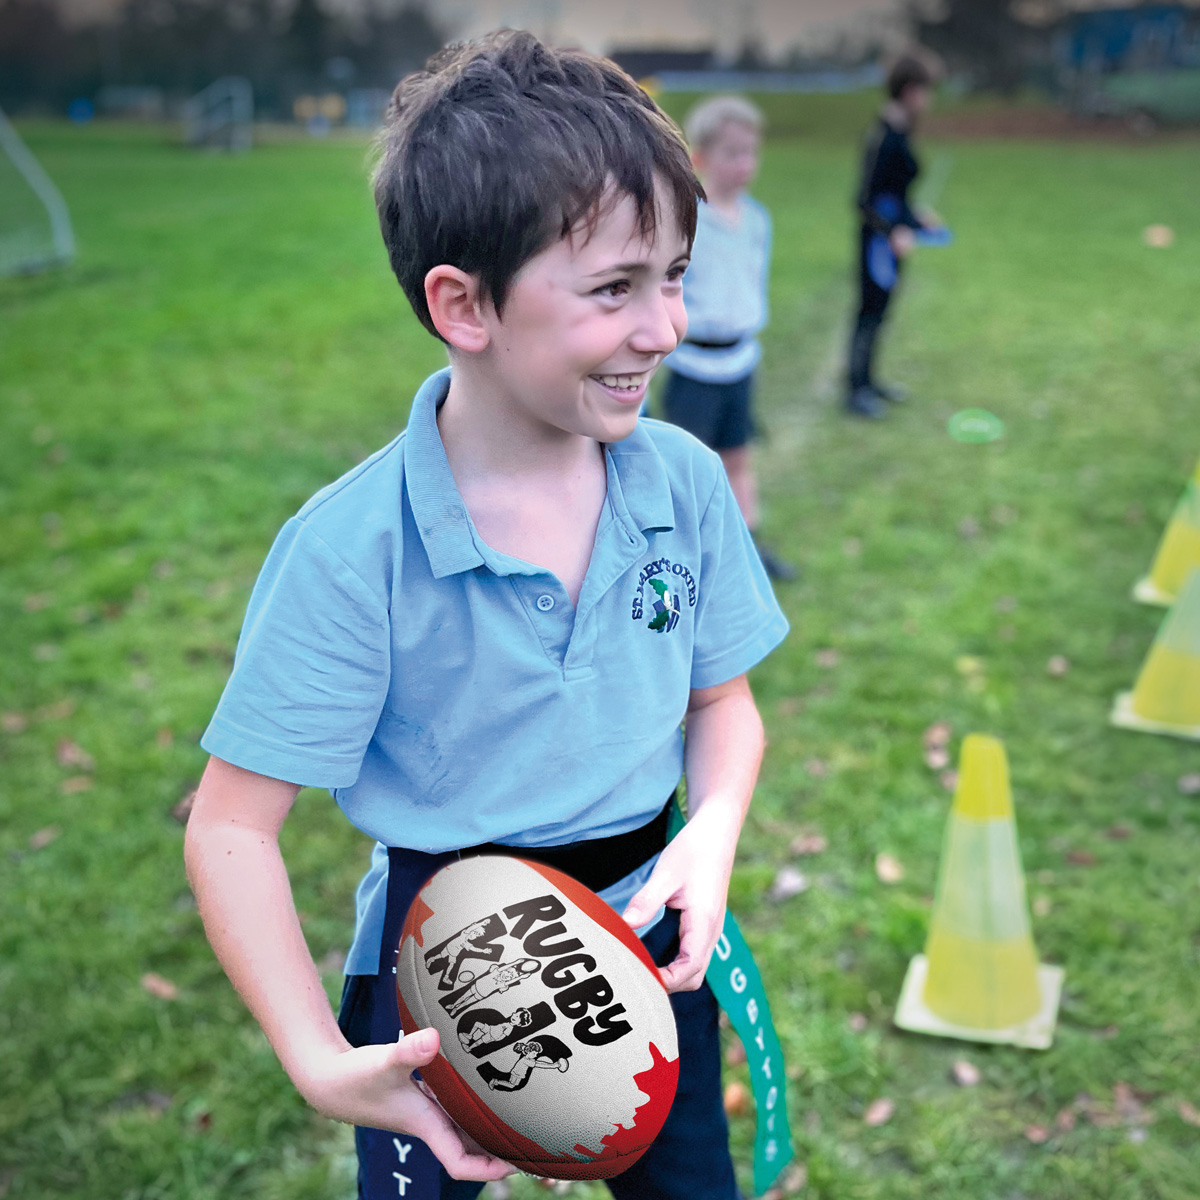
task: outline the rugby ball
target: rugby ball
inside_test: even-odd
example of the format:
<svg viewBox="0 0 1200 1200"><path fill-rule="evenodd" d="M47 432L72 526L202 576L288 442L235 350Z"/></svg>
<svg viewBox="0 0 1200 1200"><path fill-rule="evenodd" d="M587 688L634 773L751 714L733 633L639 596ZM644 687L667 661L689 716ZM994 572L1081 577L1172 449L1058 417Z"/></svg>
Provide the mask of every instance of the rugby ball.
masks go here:
<svg viewBox="0 0 1200 1200"><path fill-rule="evenodd" d="M396 971L399 1013L405 1033L432 1026L440 1032L440 1052L420 1073L450 1117L486 1150L530 1174L568 1180L609 1178L628 1168L646 1151L662 1127L674 1098L678 1077L678 1049L674 1015L656 967L636 935L610 906L576 880L543 865L507 856L485 856L453 862L436 873L413 900L401 933Z"/></svg>

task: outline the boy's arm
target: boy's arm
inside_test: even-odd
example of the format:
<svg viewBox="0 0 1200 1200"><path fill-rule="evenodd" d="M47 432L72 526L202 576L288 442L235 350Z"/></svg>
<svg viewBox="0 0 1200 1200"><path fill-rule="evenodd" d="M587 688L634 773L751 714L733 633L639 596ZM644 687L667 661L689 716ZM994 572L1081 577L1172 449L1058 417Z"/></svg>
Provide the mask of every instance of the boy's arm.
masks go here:
<svg viewBox="0 0 1200 1200"><path fill-rule="evenodd" d="M430 1062L438 1050L437 1032L426 1028L389 1045L351 1048L340 1031L302 933L278 843L278 833L298 793L298 786L246 771L212 757L201 782L187 828L184 859L207 934L219 961L266 1035L288 1075L307 1101L326 1116L353 1124L413 1134L423 1139L455 1179L491 1180L511 1173L510 1167L471 1144L410 1077L413 1070Z"/></svg>
<svg viewBox="0 0 1200 1200"><path fill-rule="evenodd" d="M679 954L660 974L669 991L694 990L701 985L724 920L726 897L738 836L753 793L764 745L762 724L745 674L723 684L691 691L686 724L685 763L689 818L684 828L663 851L646 885L633 897L622 916L633 929L647 923L662 904L681 910Z"/></svg>

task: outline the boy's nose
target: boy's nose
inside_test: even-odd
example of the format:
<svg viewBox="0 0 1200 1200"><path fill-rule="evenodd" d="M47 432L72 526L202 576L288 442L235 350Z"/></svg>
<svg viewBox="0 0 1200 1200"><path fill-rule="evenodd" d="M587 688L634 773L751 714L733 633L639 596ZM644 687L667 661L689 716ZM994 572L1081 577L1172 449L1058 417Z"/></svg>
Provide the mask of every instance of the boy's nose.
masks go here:
<svg viewBox="0 0 1200 1200"><path fill-rule="evenodd" d="M681 299L671 300L660 296L650 301L646 305L634 334L630 341L631 348L640 353L666 355L675 349L686 330L687 319Z"/></svg>

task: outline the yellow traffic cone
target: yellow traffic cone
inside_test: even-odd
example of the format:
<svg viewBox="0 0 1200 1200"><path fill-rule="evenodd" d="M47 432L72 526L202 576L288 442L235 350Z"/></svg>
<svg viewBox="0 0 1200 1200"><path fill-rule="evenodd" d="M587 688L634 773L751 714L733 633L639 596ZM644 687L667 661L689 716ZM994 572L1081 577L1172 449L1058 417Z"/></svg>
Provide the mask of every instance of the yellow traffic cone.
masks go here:
<svg viewBox="0 0 1200 1200"><path fill-rule="evenodd" d="M913 958L903 985L894 1021L902 1029L941 1036L1046 1050L1052 1042L1064 972L1061 967L1039 965L1031 935L1004 746L996 738L975 734L967 736L961 750L959 780L947 829L938 888L925 953Z"/></svg>
<svg viewBox="0 0 1200 1200"><path fill-rule="evenodd" d="M1200 565L1200 461L1165 530L1155 555L1149 574L1136 584L1133 591L1134 598L1143 603L1168 606L1174 602L1189 570Z"/></svg>
<svg viewBox="0 0 1200 1200"><path fill-rule="evenodd" d="M1132 691L1117 695L1110 719L1118 727L1200 740L1200 569L1193 568L1182 585L1178 598L1162 624Z"/></svg>

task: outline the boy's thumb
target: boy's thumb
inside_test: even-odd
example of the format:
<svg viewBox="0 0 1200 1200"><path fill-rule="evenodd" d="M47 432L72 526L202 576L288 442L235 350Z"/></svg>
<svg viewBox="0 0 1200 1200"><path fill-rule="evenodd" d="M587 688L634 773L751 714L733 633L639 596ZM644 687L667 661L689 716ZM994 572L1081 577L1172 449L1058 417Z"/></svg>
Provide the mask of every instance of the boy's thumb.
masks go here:
<svg viewBox="0 0 1200 1200"><path fill-rule="evenodd" d="M621 917L631 928L636 929L645 924L654 914L663 902L652 889L653 881L651 881L631 899Z"/></svg>
<svg viewBox="0 0 1200 1200"><path fill-rule="evenodd" d="M438 1032L433 1028L426 1028L401 1038L395 1045L395 1061L397 1065L412 1068L426 1065L436 1056L440 1043Z"/></svg>

